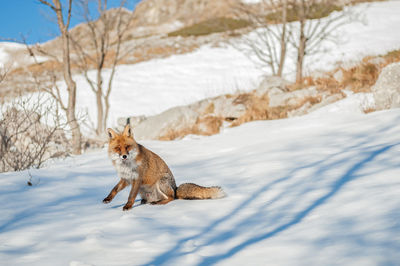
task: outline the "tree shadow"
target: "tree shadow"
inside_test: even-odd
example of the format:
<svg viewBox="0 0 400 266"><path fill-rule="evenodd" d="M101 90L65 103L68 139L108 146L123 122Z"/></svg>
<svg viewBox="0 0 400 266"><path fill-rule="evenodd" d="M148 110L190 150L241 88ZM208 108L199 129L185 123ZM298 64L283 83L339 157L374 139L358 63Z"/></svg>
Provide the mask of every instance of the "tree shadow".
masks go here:
<svg viewBox="0 0 400 266"><path fill-rule="evenodd" d="M345 184L359 177L356 175L357 171L363 168L367 164L372 161L376 157L392 148L397 145L389 145L380 148L369 153L366 157L355 164L343 175L333 183L329 192L320 197L311 204L298 213L289 221L278 226L271 230L259 235L259 236L250 238L235 246L226 252L222 254L217 255L204 258L198 265L210 265L218 262L222 260L230 257L242 250L248 246L267 239L272 237L282 232L299 223L311 212L319 206L323 204L341 190ZM218 236L208 243L203 244L206 245L211 244L213 240L220 237ZM232 234L228 237L231 238ZM227 239L226 237L223 239Z"/></svg>

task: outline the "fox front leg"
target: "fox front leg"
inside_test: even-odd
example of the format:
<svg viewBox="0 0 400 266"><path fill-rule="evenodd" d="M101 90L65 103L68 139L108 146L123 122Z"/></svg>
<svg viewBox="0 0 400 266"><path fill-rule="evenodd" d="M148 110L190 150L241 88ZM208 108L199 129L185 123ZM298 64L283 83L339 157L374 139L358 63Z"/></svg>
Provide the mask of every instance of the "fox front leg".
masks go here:
<svg viewBox="0 0 400 266"><path fill-rule="evenodd" d="M103 199L103 203L108 204L106 203L110 203L117 193L124 189L128 184L127 180L121 179L117 185L113 188L107 197Z"/></svg>
<svg viewBox="0 0 400 266"><path fill-rule="evenodd" d="M132 183L132 187L129 195L127 203L124 205L123 210L124 211L126 211L132 208L133 205L136 197L138 193L140 186L141 181L137 180Z"/></svg>

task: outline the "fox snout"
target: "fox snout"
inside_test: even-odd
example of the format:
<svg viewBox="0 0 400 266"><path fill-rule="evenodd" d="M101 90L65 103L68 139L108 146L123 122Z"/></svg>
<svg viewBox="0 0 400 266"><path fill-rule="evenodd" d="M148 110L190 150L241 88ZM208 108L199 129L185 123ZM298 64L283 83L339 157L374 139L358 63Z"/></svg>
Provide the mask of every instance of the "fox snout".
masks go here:
<svg viewBox="0 0 400 266"><path fill-rule="evenodd" d="M125 153L123 156L122 154L122 159L125 160L127 159L127 155Z"/></svg>

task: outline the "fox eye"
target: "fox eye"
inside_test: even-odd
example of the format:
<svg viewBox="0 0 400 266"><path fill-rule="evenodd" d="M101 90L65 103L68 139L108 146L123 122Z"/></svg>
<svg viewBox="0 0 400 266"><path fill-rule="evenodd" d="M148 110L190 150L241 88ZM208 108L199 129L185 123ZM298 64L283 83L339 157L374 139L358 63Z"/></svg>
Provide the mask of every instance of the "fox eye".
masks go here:
<svg viewBox="0 0 400 266"><path fill-rule="evenodd" d="M121 151L120 147L115 147L115 149L118 153L119 152Z"/></svg>
<svg viewBox="0 0 400 266"><path fill-rule="evenodd" d="M125 149L129 149L133 146L130 145L127 145L126 144Z"/></svg>

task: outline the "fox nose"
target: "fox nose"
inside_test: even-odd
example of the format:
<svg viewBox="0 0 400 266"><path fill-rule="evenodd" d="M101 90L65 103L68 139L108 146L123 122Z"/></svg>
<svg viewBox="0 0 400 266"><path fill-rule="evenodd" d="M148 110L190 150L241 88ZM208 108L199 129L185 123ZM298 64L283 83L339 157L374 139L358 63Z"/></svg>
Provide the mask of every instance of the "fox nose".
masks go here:
<svg viewBox="0 0 400 266"><path fill-rule="evenodd" d="M122 157L123 159L127 159L127 155L123 155Z"/></svg>

